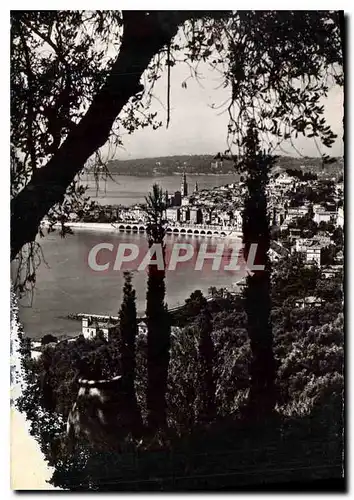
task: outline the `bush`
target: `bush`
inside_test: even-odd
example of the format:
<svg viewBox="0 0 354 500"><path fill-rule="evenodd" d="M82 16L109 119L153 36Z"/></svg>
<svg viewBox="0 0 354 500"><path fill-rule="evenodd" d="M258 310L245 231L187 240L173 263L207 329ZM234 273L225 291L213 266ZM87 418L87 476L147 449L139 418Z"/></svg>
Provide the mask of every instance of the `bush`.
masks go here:
<svg viewBox="0 0 354 500"><path fill-rule="evenodd" d="M277 408L282 427L292 439L291 443L306 442L316 432L316 460L320 460L322 452L330 456L340 457L341 435L343 415L343 313L338 313L342 304L334 303L319 309L295 309L290 298L272 311L275 353L279 361L276 383L280 390L280 396ZM200 335L198 317L190 320L188 325L176 331L171 339L170 362L168 378L167 405L168 435L151 442L144 436L141 446L127 442L122 445L133 448L133 456L138 456L141 450L169 448L173 452L184 442L189 450L197 434L201 448L206 449L210 446L217 450L230 440L229 424L231 429L242 428L243 421L239 412L247 399L250 384L249 367L251 360L251 351L246 329L244 312L239 308L232 311L215 311L212 317L213 330L211 335L215 350L214 376L216 383L217 420L213 426L198 423L198 348ZM88 369L88 375L106 377L116 375L119 371L117 344L98 339L90 342L80 336L74 343L60 342L54 347L48 345L39 361L27 360L27 387L20 401L20 407L32 423L32 431L39 439L42 450L52 463L58 463L57 443L65 429L65 421L77 394L77 374ZM138 335L136 346L136 393L143 418L146 422L147 354L146 336ZM256 426L246 423L247 431L237 431L245 446L244 458L253 463L252 450L248 453L248 439L255 441ZM280 426L276 424L273 431L280 432ZM267 446L275 446L268 437ZM63 452L65 459L61 466L70 457Z"/></svg>
<svg viewBox="0 0 354 500"><path fill-rule="evenodd" d="M343 362L344 358L343 341L343 315L339 314L337 318L331 323L316 327L311 327L303 337L293 342L290 349L283 349L288 352L283 359L278 370L278 383L281 389L283 409L288 416L292 412L301 415L311 412L315 405L319 404L328 396L335 393L341 397L343 389Z"/></svg>

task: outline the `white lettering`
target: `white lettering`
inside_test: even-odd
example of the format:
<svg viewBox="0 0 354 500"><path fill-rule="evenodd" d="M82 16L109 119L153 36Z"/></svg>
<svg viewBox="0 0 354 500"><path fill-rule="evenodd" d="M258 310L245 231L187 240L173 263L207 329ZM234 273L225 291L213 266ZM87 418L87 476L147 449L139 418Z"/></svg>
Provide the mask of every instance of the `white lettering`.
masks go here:
<svg viewBox="0 0 354 500"><path fill-rule="evenodd" d="M179 262L185 262L191 259L193 255L194 251L193 245L188 243L177 243L173 245L173 247L170 258L169 263L169 270L175 270L176 268L176 264ZM186 253L182 254L179 253L180 250L186 250Z"/></svg>
<svg viewBox="0 0 354 500"><path fill-rule="evenodd" d="M138 272L139 271L145 270L147 266L152 265L157 265L158 270L164 270L164 260L163 256L162 245L160 244L153 244L149 249L147 253L138 268ZM152 261L152 257L156 255L156 260Z"/></svg>
<svg viewBox="0 0 354 500"><path fill-rule="evenodd" d="M96 245L90 250L88 257L88 263L90 268L95 271L105 271L109 269L110 263L103 264L101 265L97 263L97 256L98 252L104 249L110 250L112 252L114 245L110 243L100 243Z"/></svg>
<svg viewBox="0 0 354 500"><path fill-rule="evenodd" d="M247 266L249 270L253 271L264 270L265 266L263 265L258 265L254 264L257 248L258 245L256 243L252 243L250 246L250 249L248 255L247 262Z"/></svg>
<svg viewBox="0 0 354 500"><path fill-rule="evenodd" d="M215 252L207 252L207 243L202 243L199 249L198 255L195 267L195 270L201 270L205 259L213 259L212 270L219 270L224 249L224 243L217 244Z"/></svg>
<svg viewBox="0 0 354 500"><path fill-rule="evenodd" d="M139 248L136 244L130 243L121 243L123 244L119 244L113 269L116 271L121 269L121 266L123 262L130 262L134 260L138 257L139 253ZM131 251L126 256L125 253L126 249Z"/></svg>
<svg viewBox="0 0 354 500"><path fill-rule="evenodd" d="M244 244L240 241L228 246L232 249L232 251L230 261L230 263L224 267L224 270L229 271L238 271L240 270L240 266L238 263L241 254L241 250L244 248Z"/></svg>

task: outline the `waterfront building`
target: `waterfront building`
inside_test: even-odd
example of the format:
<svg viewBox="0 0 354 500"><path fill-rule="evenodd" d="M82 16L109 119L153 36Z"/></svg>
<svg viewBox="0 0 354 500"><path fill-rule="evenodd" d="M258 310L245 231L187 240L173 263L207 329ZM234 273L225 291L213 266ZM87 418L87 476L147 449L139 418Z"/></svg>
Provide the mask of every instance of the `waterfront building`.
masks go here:
<svg viewBox="0 0 354 500"><path fill-rule="evenodd" d="M97 336L100 331L103 333L105 340L108 341L113 330L117 328L117 324L111 321L99 321L96 319L86 316L82 318L82 333L85 338L91 340Z"/></svg>
<svg viewBox="0 0 354 500"><path fill-rule="evenodd" d="M212 211L214 212L211 212L211 222L209 223L214 224L218 224L219 222L219 216L217 212L216 211Z"/></svg>
<svg viewBox="0 0 354 500"><path fill-rule="evenodd" d="M131 219L132 220L142 222L146 221L147 218L146 213L144 209L138 206L135 206L128 210L126 214L126 217Z"/></svg>
<svg viewBox="0 0 354 500"><path fill-rule="evenodd" d="M211 168L212 170L216 170L221 169L223 165L223 161L221 156L219 152L213 159L213 160L211 163Z"/></svg>
<svg viewBox="0 0 354 500"><path fill-rule="evenodd" d="M242 223L243 219L242 214L242 210L238 209L235 209L233 213L233 217L234 225L239 229L243 228L242 227Z"/></svg>
<svg viewBox="0 0 354 500"><path fill-rule="evenodd" d="M180 212L180 222L188 222L190 219L190 209L187 207L181 207Z"/></svg>
<svg viewBox="0 0 354 500"><path fill-rule="evenodd" d="M209 208L202 207L201 211L202 213L202 219L203 223L208 224L212 223L211 222L211 216L212 210L208 209Z"/></svg>
<svg viewBox="0 0 354 500"><path fill-rule="evenodd" d="M182 202L182 196L181 191L177 191L174 193L173 204L175 206L181 206Z"/></svg>
<svg viewBox="0 0 354 500"><path fill-rule="evenodd" d="M194 207L190 209L190 219L189 219L191 223L200 224L203 222L203 218L201 209L196 207Z"/></svg>
<svg viewBox="0 0 354 500"><path fill-rule="evenodd" d="M180 209L177 207L170 207L166 209L166 218L168 221L177 222L180 220Z"/></svg>
<svg viewBox="0 0 354 500"><path fill-rule="evenodd" d="M186 178L186 173L184 172L181 185L181 190L182 198L188 196L188 186Z"/></svg>
<svg viewBox="0 0 354 500"><path fill-rule="evenodd" d="M230 224L231 218L230 213L220 212L218 217L219 221L222 225L226 225Z"/></svg>

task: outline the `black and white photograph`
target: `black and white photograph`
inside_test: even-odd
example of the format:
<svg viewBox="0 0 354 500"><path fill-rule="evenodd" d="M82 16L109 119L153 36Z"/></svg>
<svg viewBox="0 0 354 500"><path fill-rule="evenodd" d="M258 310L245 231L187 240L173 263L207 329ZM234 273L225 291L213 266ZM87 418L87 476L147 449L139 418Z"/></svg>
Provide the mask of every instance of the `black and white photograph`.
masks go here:
<svg viewBox="0 0 354 500"><path fill-rule="evenodd" d="M73 10L8 10L10 117L10 273L11 467L11 490L86 492L344 492L346 488L345 376L344 343L346 318L344 293L346 160L344 143L347 40L350 22L344 10Z"/></svg>

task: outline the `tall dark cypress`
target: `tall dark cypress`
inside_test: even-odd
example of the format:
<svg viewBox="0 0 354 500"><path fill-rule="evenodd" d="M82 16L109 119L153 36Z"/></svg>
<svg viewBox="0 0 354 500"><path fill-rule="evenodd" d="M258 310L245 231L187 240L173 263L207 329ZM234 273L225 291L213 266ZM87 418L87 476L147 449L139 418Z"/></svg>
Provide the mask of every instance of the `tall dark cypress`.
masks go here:
<svg viewBox="0 0 354 500"><path fill-rule="evenodd" d="M119 314L119 322L120 340L119 345L121 368L121 372L123 379L123 388L125 395L125 408L131 424L133 431L139 432L142 426L142 422L140 410L137 403L135 388L136 356L136 339L138 331L137 321L136 300L136 293L132 285L132 278L130 272L124 272L125 281L123 291L123 299Z"/></svg>
<svg viewBox="0 0 354 500"><path fill-rule="evenodd" d="M215 399L216 383L213 371L215 360L215 350L211 335L212 333L212 323L211 316L206 303L200 314L198 322L199 334L198 357L198 371L197 375L198 379L197 410L197 418L199 422L210 422L216 416L216 404Z"/></svg>
<svg viewBox="0 0 354 500"><path fill-rule="evenodd" d="M261 417L265 414L271 413L275 405L275 383L276 367L273 351L273 340L271 318L270 274L271 270L268 253L270 245L270 232L267 205L266 189L270 168L274 162L274 158L260 151L258 135L255 124L251 122L244 142L245 152L242 162L246 177L247 192L243 212L243 238L245 258L247 259L249 254L252 242L258 244L254 264L259 265L264 265L264 270L256 270L247 277L247 285L245 293L245 304L247 315L247 328L251 346L252 358L250 369L251 383L248 408L251 414Z"/></svg>
<svg viewBox="0 0 354 500"><path fill-rule="evenodd" d="M148 428L153 432L165 428L167 424L166 409L166 399L168 368L170 357L170 326L169 317L165 300L165 269L159 269L157 265L151 264L148 269L146 312L147 330L148 383L147 394ZM154 244L159 245L161 249L164 263L165 261L164 228L163 217L165 206L162 190L155 183L152 193L146 198L149 221L147 232L149 248Z"/></svg>

